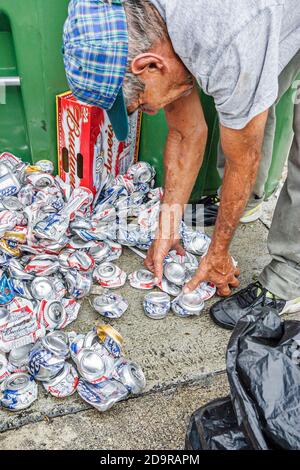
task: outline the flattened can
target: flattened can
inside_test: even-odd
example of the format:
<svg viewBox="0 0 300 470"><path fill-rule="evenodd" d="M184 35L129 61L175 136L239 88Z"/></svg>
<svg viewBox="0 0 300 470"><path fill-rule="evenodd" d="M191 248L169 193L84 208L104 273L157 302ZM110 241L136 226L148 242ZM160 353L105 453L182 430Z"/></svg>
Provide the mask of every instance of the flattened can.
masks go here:
<svg viewBox="0 0 300 470"><path fill-rule="evenodd" d="M129 361L124 358L120 358L116 363L114 368L113 377L122 382L127 389L129 393L136 394L140 393L144 389L146 385L146 380L143 372L140 366L133 362Z"/></svg>
<svg viewBox="0 0 300 470"><path fill-rule="evenodd" d="M65 361L69 355L68 338L66 334L62 332L55 331L55 332L49 334L44 338L35 344L30 353L29 360L29 372L36 380L43 381L47 381L53 379L64 367Z"/></svg>
<svg viewBox="0 0 300 470"><path fill-rule="evenodd" d="M43 382L43 385L47 392L53 396L58 398L62 398L73 395L75 393L79 380L78 374L76 370L70 363L66 362L63 368L59 374L52 379L46 382Z"/></svg>
<svg viewBox="0 0 300 470"><path fill-rule="evenodd" d="M2 394L0 402L2 406L8 410L13 411L20 411L26 409L31 406L33 402L37 399L38 395L38 388L36 383L30 375L26 373L20 372L11 375L5 379L1 386Z"/></svg>
<svg viewBox="0 0 300 470"><path fill-rule="evenodd" d="M83 348L78 354L76 358L76 362L78 370L81 376L90 383L95 384L107 379L110 375L112 371L114 362L113 358L103 355L100 351L93 349L87 349Z"/></svg>
<svg viewBox="0 0 300 470"><path fill-rule="evenodd" d="M183 286L185 282L186 276L186 269L184 264L176 263L178 262L170 262L165 264L164 269L164 275L169 282L178 286Z"/></svg>
<svg viewBox="0 0 300 470"><path fill-rule="evenodd" d="M169 295L163 292L154 292L146 295L143 303L145 314L152 319L159 320L163 319L166 317L170 310L171 305L171 301Z"/></svg>
<svg viewBox="0 0 300 470"><path fill-rule="evenodd" d="M154 288L155 286L155 278L153 274L149 271L144 269L140 269L140 270L134 272L130 274L129 274L128 278L131 286L134 288L144 290L150 290Z"/></svg>
<svg viewBox="0 0 300 470"><path fill-rule="evenodd" d="M97 327L96 326L96 330L99 340L112 356L116 357L120 357L122 352L123 342L124 342L123 338L117 330L110 325L101 325Z"/></svg>
<svg viewBox="0 0 300 470"><path fill-rule="evenodd" d="M91 304L96 311L103 316L110 319L116 319L121 317L125 313L128 308L128 303L121 295L113 294L109 292L104 292L103 295L97 296L92 299Z"/></svg>
<svg viewBox="0 0 300 470"><path fill-rule="evenodd" d="M204 303L200 295L195 292L186 294L182 294L178 297L172 302L172 309L174 313L178 316L182 317L199 316L204 308Z"/></svg>
<svg viewBox="0 0 300 470"><path fill-rule="evenodd" d="M112 288L117 288L121 287L125 284L127 276L125 272L111 262L107 262L99 265L94 271L93 276L97 283L103 287Z"/></svg>
<svg viewBox="0 0 300 470"><path fill-rule="evenodd" d="M120 401L125 399L128 395L128 391L124 385L120 382L116 380L112 379L101 382L97 384L92 384L82 379L80 379L78 384L77 391L81 398L99 411L104 412L111 408L114 404Z"/></svg>

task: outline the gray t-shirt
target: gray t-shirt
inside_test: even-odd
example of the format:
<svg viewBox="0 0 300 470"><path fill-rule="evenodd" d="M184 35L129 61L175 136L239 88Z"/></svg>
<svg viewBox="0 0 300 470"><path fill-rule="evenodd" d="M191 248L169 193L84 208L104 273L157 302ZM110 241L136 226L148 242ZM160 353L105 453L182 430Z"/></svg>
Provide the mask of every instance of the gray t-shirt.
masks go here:
<svg viewBox="0 0 300 470"><path fill-rule="evenodd" d="M300 0L150 0L165 20L174 49L183 62L197 80L204 92L214 98L221 122L226 127L237 129L244 128L251 119L268 108L275 102L278 92L278 77L280 73L300 49Z"/></svg>

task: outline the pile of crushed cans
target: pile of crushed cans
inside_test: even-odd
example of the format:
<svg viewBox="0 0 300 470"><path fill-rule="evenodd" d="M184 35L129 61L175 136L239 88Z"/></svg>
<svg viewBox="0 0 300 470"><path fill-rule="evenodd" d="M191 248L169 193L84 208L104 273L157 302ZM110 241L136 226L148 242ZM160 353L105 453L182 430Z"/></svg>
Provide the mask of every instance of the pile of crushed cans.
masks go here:
<svg viewBox="0 0 300 470"><path fill-rule="evenodd" d="M65 397L77 392L82 398L100 411L105 411L115 403L127 397L129 393L140 393L145 386L145 378L140 367L122 356L122 337L109 325L100 325L84 336L61 331L78 317L81 299L91 294L94 283L104 288L100 295L90 297L91 306L104 318L113 319L121 317L129 307L126 299L110 290L124 286L128 275L112 262L120 258L124 245L144 257L154 239L157 227L163 188L154 188L155 169L148 164L140 162L130 167L127 174L114 178L103 169L101 182L96 196L88 189L82 187L74 189L58 176L54 176L53 163L45 159L29 166L11 153L2 153L0 159L0 402L7 410L21 410L30 406L37 397L37 380L52 396ZM206 253L211 240L204 233L192 230L182 221L181 235L186 252L185 257L171 251L165 260L163 282L157 287L153 274L145 269L129 274L128 279L133 288L149 290L159 287L161 291L148 292L144 300L144 314L153 319L164 319L171 309L179 317L201 315L205 301L213 296L216 290L212 284L204 283L192 294L182 294L182 287L193 276L199 265L197 257Z"/></svg>

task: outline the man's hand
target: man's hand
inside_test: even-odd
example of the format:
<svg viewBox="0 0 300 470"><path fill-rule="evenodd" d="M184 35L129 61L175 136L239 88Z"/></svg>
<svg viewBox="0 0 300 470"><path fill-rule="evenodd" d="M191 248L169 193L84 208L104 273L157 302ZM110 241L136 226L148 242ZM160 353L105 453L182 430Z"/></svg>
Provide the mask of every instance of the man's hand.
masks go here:
<svg viewBox="0 0 300 470"><path fill-rule="evenodd" d="M185 255L185 251L180 243L180 239L163 239L157 238L154 242L148 252L147 257L144 264L150 271L154 273L156 279L156 283L159 284L161 283L163 274L163 263L165 258L171 250L175 250L179 255Z"/></svg>
<svg viewBox="0 0 300 470"><path fill-rule="evenodd" d="M237 288L241 284L237 278L240 274L239 268L235 267L232 258L228 253L221 254L214 254L213 252L209 252L202 260L196 274L190 282L184 287L184 293L188 293L194 290L203 282L209 281L213 283L217 286L217 295L225 297L231 295L231 287Z"/></svg>

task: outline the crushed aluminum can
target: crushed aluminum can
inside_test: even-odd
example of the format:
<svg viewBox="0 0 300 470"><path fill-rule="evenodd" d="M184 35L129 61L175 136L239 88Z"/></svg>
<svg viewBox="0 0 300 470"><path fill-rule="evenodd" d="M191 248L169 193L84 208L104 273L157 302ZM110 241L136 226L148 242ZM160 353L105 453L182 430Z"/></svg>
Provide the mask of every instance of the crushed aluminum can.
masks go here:
<svg viewBox="0 0 300 470"><path fill-rule="evenodd" d="M33 173L28 175L27 174L26 182L36 188L45 188L54 184L54 177L51 175L47 173Z"/></svg>
<svg viewBox="0 0 300 470"><path fill-rule="evenodd" d="M155 171L153 167L149 164L145 162L138 162L130 167L126 175L127 178L132 179L134 183L150 183L155 177Z"/></svg>
<svg viewBox="0 0 300 470"><path fill-rule="evenodd" d="M198 260L195 255L192 254L188 252L186 252L185 256L182 256L178 254L175 250L172 250L167 256L164 261L164 264L171 262L179 263L180 264L184 264L187 270L194 270L198 268L199 264Z"/></svg>
<svg viewBox="0 0 300 470"><path fill-rule="evenodd" d="M95 268L95 261L93 257L84 251L82 250L77 250L76 252L70 253L66 261L68 266L70 268L85 272L90 271Z"/></svg>
<svg viewBox="0 0 300 470"><path fill-rule="evenodd" d="M65 327L67 322L67 315L64 307L60 301L52 300L50 301L45 299L40 302L38 314L37 313L39 322L45 326L46 330L50 330L61 329Z"/></svg>
<svg viewBox="0 0 300 470"><path fill-rule="evenodd" d="M29 374L21 372L19 373L15 373L6 378L4 382L2 383L1 388L2 393L1 394L0 405L4 408L11 411L20 411L26 409L31 406L34 401L37 400L38 394L38 388L36 383Z"/></svg>
<svg viewBox="0 0 300 470"><path fill-rule="evenodd" d="M68 336L64 333L60 331L56 331L51 333L50 333L35 344L30 353L29 358L29 364L28 369L31 375L38 381L48 381L54 378L57 374L61 372L64 367L65 362L69 355Z"/></svg>
<svg viewBox="0 0 300 470"><path fill-rule="evenodd" d="M63 369L59 373L59 374L52 379L48 381L43 383L45 390L53 396L59 398L64 398L73 395L75 392L79 381L79 377L77 371L70 363L66 362Z"/></svg>
<svg viewBox="0 0 300 470"><path fill-rule="evenodd" d="M96 332L100 342L107 350L112 356L116 357L120 357L122 352L123 343L123 339L119 332L110 325L101 325L96 328Z"/></svg>
<svg viewBox="0 0 300 470"><path fill-rule="evenodd" d="M87 188L81 187L73 190L72 194L63 210L64 215L67 216L69 220L75 216L76 212L83 208L85 208L91 205L93 201L93 194L91 190Z"/></svg>
<svg viewBox="0 0 300 470"><path fill-rule="evenodd" d="M111 319L117 319L121 317L125 313L128 308L128 303L121 295L113 294L110 292L104 292L102 295L94 297L91 303L92 307L100 314L105 317Z"/></svg>
<svg viewBox="0 0 300 470"><path fill-rule="evenodd" d="M6 354L0 353L0 385L10 374L10 373L8 369L8 361L5 355Z"/></svg>
<svg viewBox="0 0 300 470"><path fill-rule="evenodd" d="M72 333L68 333L69 343L69 349L71 357L76 364L76 362L78 353L84 348L85 335L81 334L78 334L74 332L70 332Z"/></svg>
<svg viewBox="0 0 300 470"><path fill-rule="evenodd" d="M33 346L33 342L24 346L11 350L8 356L9 365L8 366L10 371L13 372L19 372L23 371L23 372L27 371L28 366L29 362L29 354Z"/></svg>
<svg viewBox="0 0 300 470"><path fill-rule="evenodd" d="M180 296L173 300L172 305L172 311L178 316L182 317L199 316L204 308L204 302L199 294L195 292L185 294L181 294Z"/></svg>
<svg viewBox="0 0 300 470"><path fill-rule="evenodd" d="M68 229L69 225L69 218L64 214L55 213L51 213L44 219L39 221L34 225L33 230L34 235L39 238L44 239L48 239L52 241L59 242L66 233Z"/></svg>
<svg viewBox="0 0 300 470"><path fill-rule="evenodd" d="M1 330L0 333L0 350L4 352L9 352L13 349L21 347L34 342L45 335L46 331L43 325L40 324L37 319L33 316L25 316L25 317L18 322L18 323Z"/></svg>
<svg viewBox="0 0 300 470"><path fill-rule="evenodd" d="M38 172L40 172L52 174L54 171L54 166L52 161L48 160L40 160L36 162L34 166L35 166Z"/></svg>
<svg viewBox="0 0 300 470"><path fill-rule="evenodd" d="M106 241L106 242L110 249L110 252L107 258L107 261L111 261L110 262L118 259L121 257L123 249L122 250L122 245L116 242L109 240Z"/></svg>
<svg viewBox="0 0 300 470"><path fill-rule="evenodd" d="M6 197L3 197L1 200L1 204L3 205L4 209L11 211L20 211L24 209L24 206L20 200L15 196L10 196Z"/></svg>
<svg viewBox="0 0 300 470"><path fill-rule="evenodd" d="M210 245L211 241L210 237L204 233L200 231L196 231L189 227L182 221L181 228L181 235L183 243L185 250L195 255L201 256L207 252Z"/></svg>
<svg viewBox="0 0 300 470"><path fill-rule="evenodd" d="M25 267L25 272L28 273L33 274L36 276L49 276L56 273L60 266L57 256L53 255L36 255Z"/></svg>
<svg viewBox="0 0 300 470"><path fill-rule="evenodd" d="M56 294L53 285L51 278L43 277L36 277L31 283L31 291L34 298L38 300L42 300L46 299L47 300L54 299Z"/></svg>
<svg viewBox="0 0 300 470"><path fill-rule="evenodd" d="M52 282L55 293L56 293L55 298L57 300L62 301L66 295L67 294L67 290L65 285L61 277L54 277L56 278L52 278Z"/></svg>
<svg viewBox="0 0 300 470"><path fill-rule="evenodd" d="M13 230L17 224L18 219L18 215L15 211L13 212L9 210L4 210L0 211L0 233L3 234L7 231Z"/></svg>
<svg viewBox="0 0 300 470"><path fill-rule="evenodd" d="M15 242L11 242L7 240L2 239L1 241L0 239L0 251L13 257L19 257L21 256L21 252L19 247Z"/></svg>
<svg viewBox="0 0 300 470"><path fill-rule="evenodd" d="M11 259L9 265L9 272L12 278L19 279L24 281L28 280L32 280L34 278L34 274L26 273L23 266L18 259Z"/></svg>
<svg viewBox="0 0 300 470"><path fill-rule="evenodd" d="M99 243L89 249L89 253L92 258L94 259L96 263L101 263L108 260L107 259L111 251L108 244L104 242L99 242Z"/></svg>
<svg viewBox="0 0 300 470"><path fill-rule="evenodd" d="M170 310L171 305L171 301L169 295L165 293L161 292L154 292L146 295L143 302L143 305L145 313L149 318L156 320L160 320L165 318L168 314Z"/></svg>
<svg viewBox="0 0 300 470"><path fill-rule="evenodd" d="M164 267L164 275L169 282L178 286L183 286L185 282L186 278L186 269L184 264L180 264L175 262L169 262L171 263L166 263Z"/></svg>
<svg viewBox="0 0 300 470"><path fill-rule="evenodd" d="M114 358L107 355L103 355L101 351L93 349L89 349L83 348L77 355L76 359L76 363L79 374L87 381L93 384L96 384L102 381L107 379L111 374L114 366Z"/></svg>
<svg viewBox="0 0 300 470"><path fill-rule="evenodd" d="M162 291L168 294L173 297L177 297L181 292L182 288L170 282L164 277L163 276L161 283L157 285Z"/></svg>
<svg viewBox="0 0 300 470"><path fill-rule="evenodd" d="M103 287L110 288L117 288L122 287L125 283L127 278L127 274L114 264L110 262L105 262L96 267L93 274L94 279L97 283Z"/></svg>
<svg viewBox="0 0 300 470"><path fill-rule="evenodd" d="M68 270L65 275L64 279L66 283L68 292L70 297L77 300L82 298L86 296L90 293L92 287L93 281L92 274L90 273L81 272L74 270Z"/></svg>
<svg viewBox="0 0 300 470"><path fill-rule="evenodd" d="M32 300L33 298L30 288L29 283L29 281L23 281L19 279L12 279L12 281L14 292L17 296L20 296L25 298L29 300Z"/></svg>
<svg viewBox="0 0 300 470"><path fill-rule="evenodd" d="M145 290L150 290L154 288L155 286L155 278L153 274L149 271L144 269L140 269L140 270L134 272L130 274L129 273L128 279L130 283L131 287L138 289Z"/></svg>
<svg viewBox="0 0 300 470"><path fill-rule="evenodd" d="M4 273L0 278L0 306L6 305L12 301L15 296L12 280L8 278Z"/></svg>
<svg viewBox="0 0 300 470"><path fill-rule="evenodd" d="M0 196L11 196L17 194L21 187L20 183L9 167L5 164L1 162L0 163Z"/></svg>
<svg viewBox="0 0 300 470"><path fill-rule="evenodd" d="M204 301L206 301L210 299L215 295L217 290L216 286L212 283L202 282L199 286L194 292L195 292L202 297L200 298Z"/></svg>
<svg viewBox="0 0 300 470"><path fill-rule="evenodd" d="M113 378L120 381L127 389L129 393L135 394L139 394L146 386L146 380L143 372L140 366L133 362L129 361L122 357L115 364L113 374Z"/></svg>
<svg viewBox="0 0 300 470"><path fill-rule="evenodd" d="M75 299L71 299L63 298L61 302L66 314L66 321L63 327L65 327L77 319L79 311L81 307L81 306L80 302L76 301Z"/></svg>
<svg viewBox="0 0 300 470"><path fill-rule="evenodd" d="M101 382L97 384L92 384L82 379L80 379L78 384L77 391L81 398L99 411L104 412L111 408L114 404L120 401L125 399L128 395L128 391L124 385L120 382L116 380L112 379Z"/></svg>

